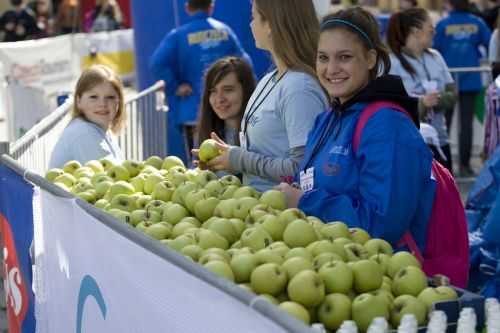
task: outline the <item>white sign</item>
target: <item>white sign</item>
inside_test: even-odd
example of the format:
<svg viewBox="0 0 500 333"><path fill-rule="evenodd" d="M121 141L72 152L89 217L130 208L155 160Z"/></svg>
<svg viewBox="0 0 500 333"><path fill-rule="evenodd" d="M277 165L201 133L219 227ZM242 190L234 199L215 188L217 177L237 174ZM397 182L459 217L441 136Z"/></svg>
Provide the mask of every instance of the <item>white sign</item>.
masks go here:
<svg viewBox="0 0 500 333"><path fill-rule="evenodd" d="M89 332L202 332L206 333L287 332L282 327L235 298L136 244L100 222L81 209L73 200L56 197L38 188L34 195L35 242L35 258L36 268L34 276L36 305L37 333L72 332L80 333Z"/></svg>

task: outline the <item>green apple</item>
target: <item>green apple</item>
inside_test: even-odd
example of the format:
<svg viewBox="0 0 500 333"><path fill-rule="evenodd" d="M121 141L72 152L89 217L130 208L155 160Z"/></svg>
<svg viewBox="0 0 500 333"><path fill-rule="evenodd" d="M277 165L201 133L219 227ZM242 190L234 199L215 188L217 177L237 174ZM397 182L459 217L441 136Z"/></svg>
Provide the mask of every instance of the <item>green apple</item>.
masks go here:
<svg viewBox="0 0 500 333"><path fill-rule="evenodd" d="M200 186L193 182L189 181L186 182L178 186L174 192L171 199L172 202L177 203L184 205L184 198L187 193L191 191L200 188L198 187Z"/></svg>
<svg viewBox="0 0 500 333"><path fill-rule="evenodd" d="M380 288L382 284L383 280L383 275L382 270L376 262L370 260L364 259L359 261L354 262L351 266L353 272L354 282L353 286L355 291L359 293L363 293L375 290Z"/></svg>
<svg viewBox="0 0 500 333"><path fill-rule="evenodd" d="M171 203L166 203L162 201L158 200L150 200L152 201L148 202L144 208L147 211L156 211L162 215L162 219L165 220L164 211ZM137 205L137 200L136 202L136 207Z"/></svg>
<svg viewBox="0 0 500 333"><path fill-rule="evenodd" d="M373 319L377 317L389 318L389 311L388 307L386 303L382 298L372 295L368 293L363 293L355 298L352 303L352 318L361 332L366 332Z"/></svg>
<svg viewBox="0 0 500 333"><path fill-rule="evenodd" d="M94 186L96 186L100 183L105 181L109 181L113 182L113 179L110 177L105 173L95 173L93 177L92 175L91 182Z"/></svg>
<svg viewBox="0 0 500 333"><path fill-rule="evenodd" d="M113 184L113 182L111 181L102 181L95 185L96 195L99 198L103 198L106 194Z"/></svg>
<svg viewBox="0 0 500 333"><path fill-rule="evenodd" d="M110 204L112 208L116 208L129 212L129 213L137 209L135 202L135 199L131 196L127 194L117 194L111 199Z"/></svg>
<svg viewBox="0 0 500 333"><path fill-rule="evenodd" d="M237 254L231 258L230 265L235 277L235 281L238 283L249 282L251 274L258 265L258 261L255 255L251 253L241 253Z"/></svg>
<svg viewBox="0 0 500 333"><path fill-rule="evenodd" d="M345 223L337 221L333 222L329 222L328 224L323 225L323 226L320 231L323 237L327 239L332 240L343 237L344 238L350 238L350 232L348 227Z"/></svg>
<svg viewBox="0 0 500 333"><path fill-rule="evenodd" d="M172 234L171 237L174 238L175 238L185 233L186 233L187 230L194 229L194 230L198 229L197 227L193 226L194 225L188 222L180 222L174 226L172 230Z"/></svg>
<svg viewBox="0 0 500 333"><path fill-rule="evenodd" d="M242 197L237 199L236 204L233 209L233 217L245 220L249 213L252 208L256 206L259 202L257 198L251 197Z"/></svg>
<svg viewBox="0 0 500 333"><path fill-rule="evenodd" d="M257 224L261 226L263 228L270 234L274 241L279 241L283 239L283 234L286 226L281 223L277 216L269 214L263 216L257 220Z"/></svg>
<svg viewBox="0 0 500 333"><path fill-rule="evenodd" d="M401 251L392 255L388 264L387 271L388 274L392 279L396 273L401 269L405 267L412 266L416 267L421 268L419 261L410 253L406 251Z"/></svg>
<svg viewBox="0 0 500 333"><path fill-rule="evenodd" d="M122 222L127 223L129 223L130 219L130 213L119 209L113 208L112 208L107 212L111 215Z"/></svg>
<svg viewBox="0 0 500 333"><path fill-rule="evenodd" d="M161 157L153 155L153 156L148 157L144 162L145 166L152 166L156 169L161 169L163 163L163 159Z"/></svg>
<svg viewBox="0 0 500 333"><path fill-rule="evenodd" d="M233 273L229 264L223 261L219 261L215 260L216 261L210 261L203 265L205 268L214 273L230 281L234 282L235 278Z"/></svg>
<svg viewBox="0 0 500 333"><path fill-rule="evenodd" d="M184 255L190 257L193 261L198 262L198 260L200 257L203 250L202 248L195 244L189 244L191 245L186 245L186 246L182 248L180 252Z"/></svg>
<svg viewBox="0 0 500 333"><path fill-rule="evenodd" d="M72 174L78 169L82 166L80 162L75 160L69 160L71 161L67 161L63 166L62 170L66 173Z"/></svg>
<svg viewBox="0 0 500 333"><path fill-rule="evenodd" d="M390 258L390 255L389 255L382 253L378 253L380 254L375 254L370 257L370 260L375 261L380 266L382 270L384 275L387 273L387 270Z"/></svg>
<svg viewBox="0 0 500 333"><path fill-rule="evenodd" d="M287 207L285 195L283 192L276 190L268 190L262 194L259 200L261 203L266 204L275 209L282 210L286 209Z"/></svg>
<svg viewBox="0 0 500 333"><path fill-rule="evenodd" d="M185 166L183 162L179 157L175 156L167 156L163 161L161 167L161 169L168 170L170 170L172 167L179 166L185 169Z"/></svg>
<svg viewBox="0 0 500 333"><path fill-rule="evenodd" d="M134 188L131 184L124 181L117 181L110 186L106 194L109 198L112 198L119 194L124 194L131 195L136 192Z"/></svg>
<svg viewBox="0 0 500 333"><path fill-rule="evenodd" d="M350 298L344 294L338 293L333 293L326 296L324 300L320 305L317 311L319 321L328 329L331 330L337 330L345 320L351 319L351 308L352 306Z"/></svg>
<svg viewBox="0 0 500 333"><path fill-rule="evenodd" d="M276 241L267 247L267 248L279 254L284 257L288 252L291 249L282 241Z"/></svg>
<svg viewBox="0 0 500 333"><path fill-rule="evenodd" d="M410 314L414 315L416 319L419 326L421 326L425 324L427 312L426 305L421 301L414 296L410 295L400 295L395 299L393 303L393 307L390 313L390 321L393 327L399 327L402 317L406 314Z"/></svg>
<svg viewBox="0 0 500 333"><path fill-rule="evenodd" d="M336 293L340 293L347 294L353 287L354 279L354 275L352 269L346 263L337 260L328 262L321 267L318 273L323 280L326 290L328 294Z"/></svg>
<svg viewBox="0 0 500 333"><path fill-rule="evenodd" d="M76 193L83 192L90 190L94 190L94 188L89 178L81 178L77 180L77 182L73 185L72 192L72 193Z"/></svg>
<svg viewBox="0 0 500 333"><path fill-rule="evenodd" d="M259 262L259 264L270 263L275 263L279 265L283 264L284 260L284 257L277 252L272 250L268 248L264 248L256 252L255 254Z"/></svg>
<svg viewBox="0 0 500 333"><path fill-rule="evenodd" d="M128 181L130 178L130 174L129 172L124 166L120 165L117 165L113 166L107 170L107 175L113 179L115 181Z"/></svg>
<svg viewBox="0 0 500 333"><path fill-rule="evenodd" d="M154 189L151 195L154 200L158 200L165 201L165 202L170 201L170 200L175 189L175 187L173 183L167 180L166 180L158 182L155 186Z"/></svg>
<svg viewBox="0 0 500 333"><path fill-rule="evenodd" d="M172 204L165 206L163 210L162 215L163 220L169 223L174 226L178 223L184 218L190 215L189 214L189 213L185 207L181 205L176 203L172 203Z"/></svg>
<svg viewBox="0 0 500 333"><path fill-rule="evenodd" d="M209 248L203 250L203 254L216 254L224 258L224 262L225 261L229 263L231 259L231 257L227 252L226 250L219 248Z"/></svg>
<svg viewBox="0 0 500 333"><path fill-rule="evenodd" d="M217 180L217 176L212 171L208 170L202 170L194 177L193 181L203 187L209 182L213 180Z"/></svg>
<svg viewBox="0 0 500 333"><path fill-rule="evenodd" d="M204 253L203 251L198 261L199 265L203 265L210 261L222 261L228 263L228 260L223 256L217 253Z"/></svg>
<svg viewBox="0 0 500 333"><path fill-rule="evenodd" d="M231 244L238 240L237 233L234 227L231 222L227 219L223 218L216 218L218 219L214 219L212 223L206 228L209 230L211 230L215 232L219 235L226 239L229 244Z"/></svg>
<svg viewBox="0 0 500 333"><path fill-rule="evenodd" d="M221 195L220 194L220 199L223 200L229 199L233 198L233 196L235 192L239 187L240 186L232 185L228 185L223 191Z"/></svg>
<svg viewBox="0 0 500 333"><path fill-rule="evenodd" d="M196 243L204 249L206 249L214 247L224 249L229 249L229 244L226 239L214 231L204 229L200 229L195 235Z"/></svg>
<svg viewBox="0 0 500 333"><path fill-rule="evenodd" d="M230 218L229 220L235 229L237 234L237 238L240 239L241 235L246 228L246 227L245 223L241 220L236 218Z"/></svg>
<svg viewBox="0 0 500 333"><path fill-rule="evenodd" d="M307 259L303 257L299 256L294 256L296 257L291 257L285 260L282 266L285 270L287 273L288 278L291 279L297 274L302 271L307 270L314 270L312 263Z"/></svg>
<svg viewBox="0 0 500 333"><path fill-rule="evenodd" d="M153 192L155 188L156 184L161 183L159 182L164 181L164 177L157 173L153 173L148 175L147 175L144 182L143 189L144 194L146 194L151 195Z"/></svg>
<svg viewBox="0 0 500 333"><path fill-rule="evenodd" d="M92 178L95 174L95 173L92 168L83 166L78 169L74 171L73 175L77 178Z"/></svg>
<svg viewBox="0 0 500 333"><path fill-rule="evenodd" d="M286 244L290 247L304 247L319 239L312 224L303 219L296 219L288 224L283 234L283 239Z"/></svg>
<svg viewBox="0 0 500 333"><path fill-rule="evenodd" d="M54 182L55 178L56 178L61 175L65 173L64 172L62 169L58 168L53 168L49 170L48 170L44 178L50 182Z"/></svg>
<svg viewBox="0 0 500 333"><path fill-rule="evenodd" d="M205 139L201 144L199 148L199 152L198 156L200 161L205 162L207 162L216 157L221 154L220 153L220 149L219 151L217 144L218 145L216 141L212 139Z"/></svg>
<svg viewBox="0 0 500 333"><path fill-rule="evenodd" d="M333 261L343 261L343 259L338 255L334 253L326 252L324 252L315 257L313 261L313 266L316 271L319 271L322 266L327 263Z"/></svg>
<svg viewBox="0 0 500 333"><path fill-rule="evenodd" d="M181 252L184 247L195 244L195 238L187 235L181 235L171 240L164 245L166 245L177 252Z"/></svg>
<svg viewBox="0 0 500 333"><path fill-rule="evenodd" d="M141 162L139 162L131 160L126 160L122 162L122 166L126 168L128 170L130 177L134 177L138 175L144 167L144 164Z"/></svg>
<svg viewBox="0 0 500 333"><path fill-rule="evenodd" d="M170 236L172 228L168 223L164 222L160 222L160 223L153 224L146 228L144 231L145 234L155 239L159 240L168 238Z"/></svg>
<svg viewBox="0 0 500 333"><path fill-rule="evenodd" d="M346 255L347 261L352 262L361 260L368 259L368 253L364 247L361 244L357 243L349 243L344 246L344 248Z"/></svg>
<svg viewBox="0 0 500 333"><path fill-rule="evenodd" d="M253 187L249 186L241 186L243 187L239 187L234 193L232 197L236 199L246 197L253 197L258 199L259 195L259 194Z"/></svg>
<svg viewBox="0 0 500 333"><path fill-rule="evenodd" d="M308 308L317 306L323 302L325 295L325 286L322 279L317 272L310 270L305 270L296 274L290 281L287 288L288 295L291 300L299 303Z"/></svg>
<svg viewBox="0 0 500 333"><path fill-rule="evenodd" d="M142 174L140 174L130 179L129 182L130 183L134 186L136 192L143 192L144 190L144 186L146 178L146 175Z"/></svg>
<svg viewBox="0 0 500 333"><path fill-rule="evenodd" d="M206 199L203 199L195 203L194 210L194 214L198 220L202 221L203 222L207 220L214 215L214 211L216 207L219 204L220 200L214 197L210 197Z"/></svg>
<svg viewBox="0 0 500 333"><path fill-rule="evenodd" d="M88 203L93 204L96 200L97 199L95 190L91 189L90 190L84 191L83 191L76 193L76 196L85 201Z"/></svg>
<svg viewBox="0 0 500 333"><path fill-rule="evenodd" d="M136 201L136 205L138 208L139 209L145 209L145 208L149 202L150 202L153 200L151 196L143 194L139 196Z"/></svg>
<svg viewBox="0 0 500 333"><path fill-rule="evenodd" d="M386 289L381 288L376 290L369 292L373 295L385 301L387 306L390 309L388 310L392 310L393 307L394 297L390 290L386 290Z"/></svg>
<svg viewBox="0 0 500 333"><path fill-rule="evenodd" d="M354 227L356 228L350 228L349 230L351 235L350 238L356 243L363 245L370 239L370 235L364 230L360 228Z"/></svg>
<svg viewBox="0 0 500 333"><path fill-rule="evenodd" d="M198 228L201 226L201 222L196 218L191 216L188 216L181 219L179 223L180 223L184 222L189 223L195 227Z"/></svg>
<svg viewBox="0 0 500 333"><path fill-rule="evenodd" d="M94 171L95 174L100 173L104 173L104 168L101 163L97 160L89 160L83 165L90 168Z"/></svg>
<svg viewBox="0 0 500 333"><path fill-rule="evenodd" d="M286 271L279 265L274 263L266 263L255 268L252 272L250 278L250 283L253 290L258 294L269 294L275 296L279 295L281 293L285 290L288 280Z"/></svg>
<svg viewBox="0 0 500 333"><path fill-rule="evenodd" d="M307 218L305 214L300 210L297 208L289 208L279 213L278 216L282 224L288 225L289 223L298 219L306 220Z"/></svg>
<svg viewBox="0 0 500 333"><path fill-rule="evenodd" d="M217 206L215 208L213 214L220 217L227 218L233 218L234 216L233 211L234 213L234 209L238 202L236 199L231 198L229 199L221 200Z"/></svg>
<svg viewBox="0 0 500 333"><path fill-rule="evenodd" d="M237 176L231 175L226 175L222 177L221 176L220 181L224 186L228 186L232 185L237 187L241 186L241 182L239 178Z"/></svg>
<svg viewBox="0 0 500 333"><path fill-rule="evenodd" d="M107 200L103 199L100 199L96 201L94 205L95 207L100 209L104 209L109 203Z"/></svg>
<svg viewBox="0 0 500 333"><path fill-rule="evenodd" d="M218 180L211 180L204 186L205 190L207 190L210 196L214 197L218 197L222 194L225 189L224 185Z"/></svg>
<svg viewBox="0 0 500 333"><path fill-rule="evenodd" d="M435 288L428 287L421 291L417 298L425 304L428 312L432 311L433 304L439 302L458 300L458 296L456 292L452 287L444 286L440 286Z"/></svg>
<svg viewBox="0 0 500 333"><path fill-rule="evenodd" d="M370 257L376 254L382 253L391 256L393 253L393 249L389 242L385 241L386 240L374 238L367 241L364 245L364 246L368 253Z"/></svg>
<svg viewBox="0 0 500 333"><path fill-rule="evenodd" d="M335 238L333 241L333 243L341 245L343 247L345 247L345 245L354 243L350 238L340 237L339 238Z"/></svg>
<svg viewBox="0 0 500 333"><path fill-rule="evenodd" d="M66 172L61 175L57 176L54 180L54 183L61 183L65 185L66 187L71 188L77 181L77 179L71 174Z"/></svg>
<svg viewBox="0 0 500 333"><path fill-rule="evenodd" d="M194 190L187 193L186 194L184 198L184 205L190 212L194 214L195 212L194 208L196 203L197 203L210 197L208 193L209 192L202 188L200 189Z"/></svg>
<svg viewBox="0 0 500 333"><path fill-rule="evenodd" d="M310 262L312 263L312 262L314 258L311 252L307 249L303 247L294 247L296 248L291 248L285 256L285 260L286 260L293 257L302 257L306 259Z"/></svg>
<svg viewBox="0 0 500 333"><path fill-rule="evenodd" d="M186 175L184 173L177 170L176 169L180 167L172 167L168 173L165 177L165 178L173 183L176 187L186 182L188 179Z"/></svg>
<svg viewBox="0 0 500 333"><path fill-rule="evenodd" d="M420 268L412 266L408 266L400 269L393 277L392 288L393 293L395 296L406 295L411 295L417 297L420 293L423 290L428 287L427 279L426 275Z"/></svg>
<svg viewBox="0 0 500 333"><path fill-rule="evenodd" d="M324 239L325 240L319 240L312 243L307 246L308 250L310 250L314 257L315 257L322 253L334 253L341 257L343 261L344 260L346 259L346 255L344 247L336 243L334 243L328 240Z"/></svg>
<svg viewBox="0 0 500 333"><path fill-rule="evenodd" d="M115 165L115 162L109 159L105 158L99 160L104 169L104 171L108 171L111 167Z"/></svg>
<svg viewBox="0 0 500 333"><path fill-rule="evenodd" d="M286 301L279 304L279 307L290 315L300 320L306 324L307 325L311 324L311 319L308 310L302 305L296 302L288 301Z"/></svg>
<svg viewBox="0 0 500 333"><path fill-rule="evenodd" d="M257 251L266 247L272 243L272 238L266 230L259 226L255 226L257 227L252 227L247 229L242 233L241 238L241 242L244 247L248 247L255 251Z"/></svg>

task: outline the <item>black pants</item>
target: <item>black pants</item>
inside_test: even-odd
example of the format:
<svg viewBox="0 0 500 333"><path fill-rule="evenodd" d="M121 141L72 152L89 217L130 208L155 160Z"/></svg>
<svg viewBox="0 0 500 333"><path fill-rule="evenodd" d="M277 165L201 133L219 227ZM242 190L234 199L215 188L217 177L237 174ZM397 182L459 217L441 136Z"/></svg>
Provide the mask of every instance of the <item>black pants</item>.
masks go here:
<svg viewBox="0 0 500 333"><path fill-rule="evenodd" d="M460 167L470 167L470 160L472 147L473 131L473 125L475 100L480 92L460 92L459 99L459 147ZM451 109L446 111L445 115L448 131L450 128L453 115L453 109Z"/></svg>
<svg viewBox="0 0 500 333"><path fill-rule="evenodd" d="M441 146L441 149L444 154L446 158L446 160L442 158L437 149L433 145L429 145L434 157L437 161L450 171L451 174L453 175L452 159L450 145L448 144L444 146Z"/></svg>

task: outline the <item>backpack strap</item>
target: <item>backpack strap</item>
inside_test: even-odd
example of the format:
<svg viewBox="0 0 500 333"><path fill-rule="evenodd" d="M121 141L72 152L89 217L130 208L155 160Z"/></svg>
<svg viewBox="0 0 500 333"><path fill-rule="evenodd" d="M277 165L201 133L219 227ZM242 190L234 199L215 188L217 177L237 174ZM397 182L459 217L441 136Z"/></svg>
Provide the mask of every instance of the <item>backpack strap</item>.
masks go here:
<svg viewBox="0 0 500 333"><path fill-rule="evenodd" d="M357 153L358 147L361 140L361 135L364 128L366 124L373 114L384 108L390 108L400 112L407 115L411 120L411 117L409 113L399 105L395 103L386 101L378 101L369 104L361 113L355 128L353 140L353 150L356 155Z"/></svg>
<svg viewBox="0 0 500 333"><path fill-rule="evenodd" d="M354 153L357 154L358 149L361 138L362 132L365 126L368 121L375 113L384 108L389 108L402 113L412 119L409 113L399 105L395 103L386 101L380 101L371 103L362 111L355 128L352 145ZM424 259L421 252L416 243L413 237L408 230L403 236L397 243L397 247L407 246L408 248L422 265Z"/></svg>

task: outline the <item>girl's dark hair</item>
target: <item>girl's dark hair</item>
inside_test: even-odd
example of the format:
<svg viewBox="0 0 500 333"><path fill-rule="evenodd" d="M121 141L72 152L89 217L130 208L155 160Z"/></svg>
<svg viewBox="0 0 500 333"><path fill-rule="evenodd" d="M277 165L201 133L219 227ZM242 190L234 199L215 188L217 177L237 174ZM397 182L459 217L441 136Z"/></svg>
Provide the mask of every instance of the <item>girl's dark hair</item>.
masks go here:
<svg viewBox="0 0 500 333"><path fill-rule="evenodd" d="M402 54L402 49L405 45L409 35L414 28L421 29L424 22L430 19L426 10L422 8L411 8L409 9L395 13L390 18L387 30L387 43L392 52L399 60L404 69L413 76L415 74L415 70Z"/></svg>
<svg viewBox="0 0 500 333"><path fill-rule="evenodd" d="M373 80L380 74L388 74L391 65L388 51L380 37L378 22L372 14L366 10L360 7L352 7L347 9L338 11L332 14L325 16L322 20L320 28L320 32L336 29L343 29L351 32L358 36L359 40L365 47L368 50L372 49L376 51L377 56L376 65L370 72L370 79Z"/></svg>
<svg viewBox="0 0 500 333"><path fill-rule="evenodd" d="M256 84L255 78L251 67L244 59L237 57L225 57L212 64L208 69L205 75L204 88L200 107L199 118L196 131L198 142L202 142L206 139L210 138L210 133L215 132L219 137L224 138L224 132L225 128L224 121L218 117L210 104L209 98L211 90L223 79L230 73L236 73L237 81L242 85L243 97L241 109L239 114L241 122L247 103L255 88Z"/></svg>

